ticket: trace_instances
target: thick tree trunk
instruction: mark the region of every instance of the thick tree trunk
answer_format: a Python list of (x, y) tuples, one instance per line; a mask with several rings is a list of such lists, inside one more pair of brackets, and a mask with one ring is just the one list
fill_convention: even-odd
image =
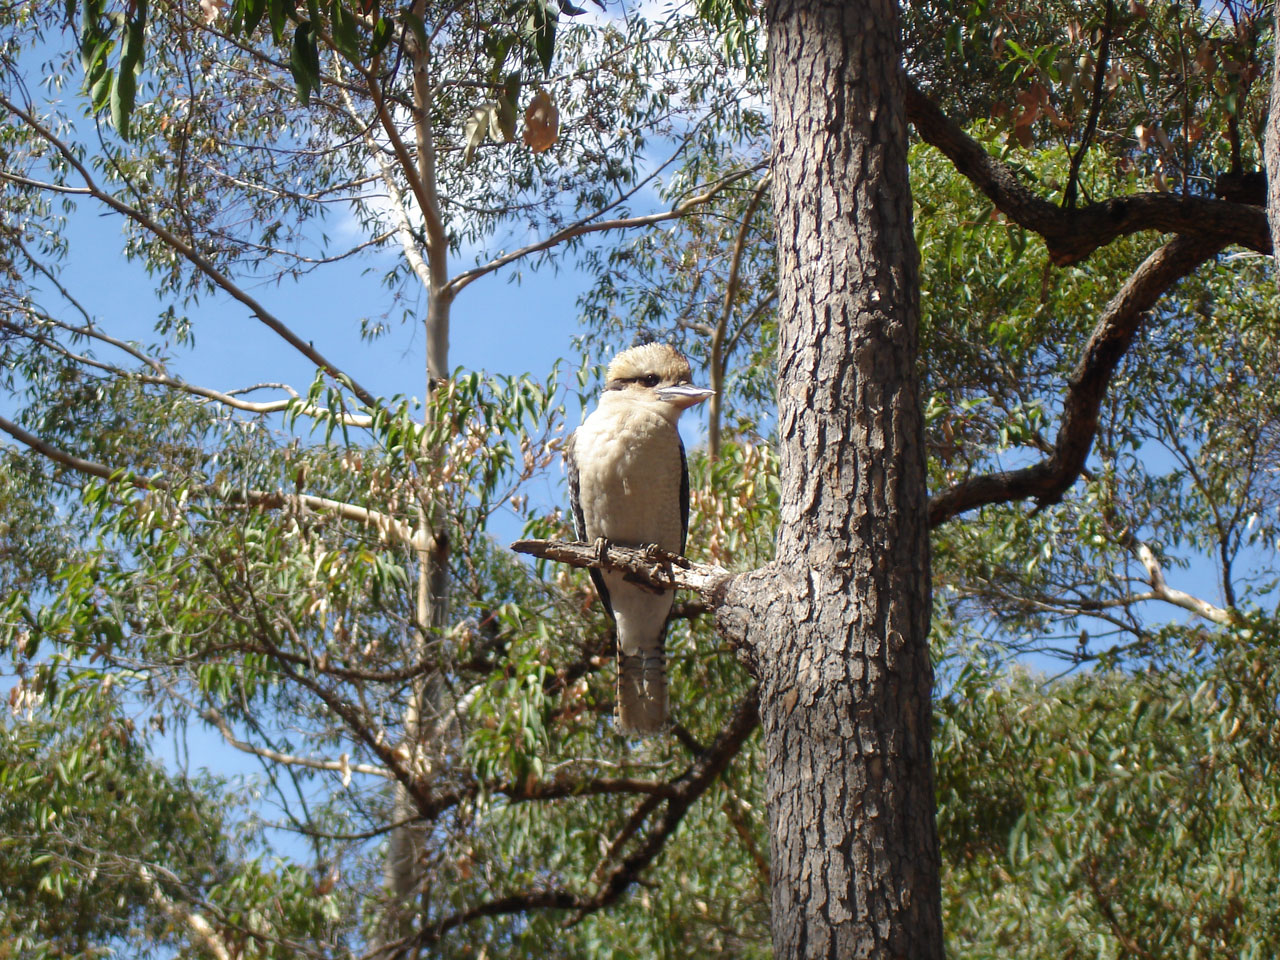
[[(1269, 112), (1266, 125), (1264, 143), (1265, 165), (1267, 188), (1267, 209), (1272, 240), (1273, 256), (1280, 256), (1280, 43), (1273, 42), (1273, 56), (1274, 60)], [(1275, 14), (1277, 30), (1276, 36), (1280, 37), (1280, 3), (1276, 4)]]
[(778, 958), (938, 958), (943, 955), (930, 745), (932, 677), (927, 645), (930, 604), (922, 423), (917, 376), (918, 259), (913, 237), (896, 5), (890, 0), (773, 0), (768, 4), (770, 71), (775, 117), (774, 189), (779, 252), (781, 523), (775, 565), (734, 585), (729, 602), (752, 613), (741, 621), (762, 682), (762, 721), (768, 756), (767, 799), (771, 823), (774, 949)]

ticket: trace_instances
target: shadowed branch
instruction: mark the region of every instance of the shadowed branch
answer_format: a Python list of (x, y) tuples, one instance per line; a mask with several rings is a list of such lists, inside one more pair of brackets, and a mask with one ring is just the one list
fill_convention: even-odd
[(1142, 193), (1072, 208), (1061, 208), (1046, 200), (1020, 180), (1012, 168), (994, 157), (913, 84), (906, 82), (907, 116), (922, 138), (945, 154), (959, 171), (1011, 220), (1043, 237), (1052, 262), (1060, 266), (1076, 263), (1119, 237), (1146, 230), (1175, 233), (1215, 243), (1220, 247), (1235, 243), (1268, 255), (1272, 248), (1266, 212), (1262, 207), (1222, 199), (1183, 196), (1171, 193)]

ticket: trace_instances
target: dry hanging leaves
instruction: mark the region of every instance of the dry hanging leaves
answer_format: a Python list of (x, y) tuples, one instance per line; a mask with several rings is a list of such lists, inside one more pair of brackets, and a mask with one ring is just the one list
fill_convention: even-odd
[(556, 142), (558, 134), (558, 111), (549, 94), (543, 90), (538, 90), (525, 112), (525, 126), (523, 134), (523, 141), (535, 153), (541, 153), (548, 149)]

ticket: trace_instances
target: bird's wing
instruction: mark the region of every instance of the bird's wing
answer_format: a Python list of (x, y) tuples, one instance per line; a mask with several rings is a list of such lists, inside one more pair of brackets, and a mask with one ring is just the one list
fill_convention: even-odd
[(576, 462), (575, 449), (577, 435), (576, 431), (569, 436), (564, 448), (564, 453), (569, 491), (570, 505), (576, 535), (581, 542), (586, 540), (585, 521), (580, 501), (579, 470)]
[[(569, 491), (571, 512), (573, 516), (576, 535), (580, 541), (587, 542), (589, 538), (580, 499), (579, 472), (575, 457), (576, 430), (569, 438), (564, 449)], [(611, 619), (614, 619), (610, 596), (601, 571), (595, 568), (588, 568), (589, 574), (596, 588), (604, 609)]]
[(679, 507), (682, 527), (680, 551), (682, 555), (686, 552), (690, 499), (690, 487), (687, 460), (682, 440), (678, 437), (681, 467), (680, 503)]

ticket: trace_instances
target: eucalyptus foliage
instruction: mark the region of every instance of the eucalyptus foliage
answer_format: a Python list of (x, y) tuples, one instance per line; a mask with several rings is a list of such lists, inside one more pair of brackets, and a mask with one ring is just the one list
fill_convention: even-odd
[[(0, 743), (0, 956), (185, 955), (360, 956), (398, 908), (383, 874), (391, 834), (412, 830), (419, 858), (405, 949), (447, 956), (704, 957), (768, 956), (769, 867), (759, 744), (745, 735), (692, 804), (676, 813), (675, 795), (751, 694), (751, 682), (694, 600), (679, 604), (667, 639), (676, 727), (670, 737), (629, 744), (613, 732), (610, 630), (582, 573), (520, 563), (486, 529), (507, 510), (533, 535), (568, 536), (556, 485), (558, 450), (609, 351), (645, 334), (682, 345), (723, 391), (714, 450), (691, 449), (690, 558), (746, 571), (770, 559), (777, 520), (772, 388), (776, 346), (768, 94), (755, 4), (703, 2), (656, 17), (594, 18), (568, 3), (94, 2), (8, 5), (0, 14), (4, 256), (0, 362), (11, 445), (0, 462), (0, 633), (9, 708)], [(966, 956), (1270, 955), (1275, 946), (1275, 555), (1280, 534), (1276, 289), (1269, 260), (1231, 251), (1186, 278), (1151, 311), (1110, 385), (1085, 475), (1056, 503), (990, 505), (936, 528), (933, 539), (938, 784), (950, 949)], [(1248, 181), (1266, 102), (1257, 80), (1274, 40), (1261, 4), (931, 4), (905, 11), (911, 76), (985, 148), (1062, 209), (1149, 189), (1201, 197)], [(931, 489), (1038, 460), (1050, 446), (1080, 351), (1120, 285), (1158, 244), (1150, 232), (1131, 234), (1069, 264), (994, 206), (933, 146), (916, 145), (911, 161), (923, 290), (922, 370)], [(350, 322), (373, 341), (435, 309), (467, 323), (466, 286), (536, 266), (587, 271), (580, 359), (534, 377), (437, 370), (419, 400), (355, 381), (307, 338), (290, 283), (346, 258), (364, 262), (369, 280)], [(221, 335), (212, 304), (225, 301), (293, 340), (317, 378), (262, 401), (183, 380), (183, 358)], [(122, 307), (62, 283), (69, 258), (116, 252), (71, 249), (68, 217), (121, 215), (121, 255), (146, 269), (158, 299)], [(194, 727), (254, 755), (265, 772), (244, 784), (163, 765), (157, 758)], [(1155, 594), (1147, 555), (1164, 577), (1223, 615), (1213, 621)], [(121, 343), (111, 322), (124, 309), (155, 322), (152, 343)]]

